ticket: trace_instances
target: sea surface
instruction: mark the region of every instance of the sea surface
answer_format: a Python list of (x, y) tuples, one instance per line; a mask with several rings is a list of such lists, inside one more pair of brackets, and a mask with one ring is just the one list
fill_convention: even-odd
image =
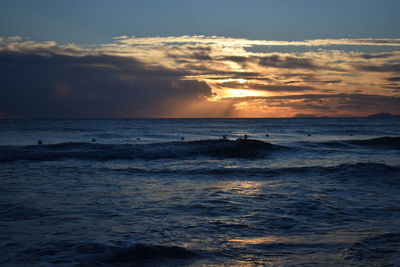
[(122, 119), (100, 120), (0, 120), (0, 265), (11, 266), (257, 266), (400, 266), (400, 118), (227, 119)]

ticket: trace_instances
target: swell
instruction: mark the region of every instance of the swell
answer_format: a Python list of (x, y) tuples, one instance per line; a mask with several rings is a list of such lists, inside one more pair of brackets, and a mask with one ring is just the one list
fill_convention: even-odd
[(257, 140), (247, 139), (227, 140), (222, 139), (218, 140), (205, 140), (144, 144), (104, 144), (77, 142), (71, 142), (47, 145), (15, 146), (6, 146), (0, 147), (0, 161), (34, 160), (39, 161), (69, 159), (104, 160), (123, 159), (136, 159), (134, 158), (149, 159), (178, 158), (203, 156), (220, 157), (234, 157), (255, 158), (265, 156), (267, 152), (283, 149), (284, 147)]
[(367, 237), (356, 242), (352, 244), (341, 252), (341, 255), (344, 259), (359, 263), (370, 263), (371, 261), (380, 263), (379, 266), (398, 266), (398, 261), (396, 261), (400, 252), (400, 233), (396, 232), (388, 232), (390, 233), (385, 233)]
[(379, 148), (394, 149), (399, 150), (400, 148), (400, 137), (396, 137), (386, 136), (385, 137), (363, 140), (352, 140), (348, 141), (349, 143), (362, 146), (366, 146)]
[[(73, 142), (45, 145), (15, 146), (0, 146), (0, 162), (23, 160), (43, 161), (69, 159), (96, 160), (137, 159), (156, 159), (175, 158), (198, 157), (204, 156), (226, 158), (262, 158), (270, 154), (271, 152), (291, 148), (253, 139), (239, 139), (235, 140), (221, 139), (205, 140), (173, 142), (142, 144), (106, 144), (77, 142)], [(386, 136), (377, 138), (362, 140), (351, 140), (307, 143), (306, 145), (315, 148), (319, 148), (324, 146), (333, 147), (337, 149), (345, 149), (357, 147), (364, 147), (376, 149), (400, 150), (400, 137), (394, 137)]]
[(95, 261), (102, 263), (110, 264), (114, 266), (116, 265), (131, 266), (139, 266), (148, 265), (152, 263), (169, 260), (185, 260), (192, 259), (198, 257), (198, 256), (195, 252), (190, 250), (183, 247), (173, 246), (167, 246), (144, 244), (137, 244), (127, 248), (113, 250), (110, 254), (103, 258), (98, 259)]
[(24, 251), (27, 256), (26, 265), (31, 265), (38, 262), (49, 264), (54, 264), (72, 266), (158, 266), (163, 262), (168, 261), (175, 264), (182, 263), (182, 261), (194, 261), (200, 257), (198, 252), (182, 247), (139, 243), (127, 246), (113, 246), (97, 243), (72, 243), (68, 241), (57, 241), (45, 245), (41, 248), (36, 248), (28, 249)]
[(351, 148), (356, 146), (357, 147), (365, 147), (378, 149), (399, 150), (400, 150), (400, 137), (384, 136), (385, 137), (381, 137), (369, 139), (351, 140), (337, 141), (333, 141), (318, 143), (329, 147), (340, 148)]

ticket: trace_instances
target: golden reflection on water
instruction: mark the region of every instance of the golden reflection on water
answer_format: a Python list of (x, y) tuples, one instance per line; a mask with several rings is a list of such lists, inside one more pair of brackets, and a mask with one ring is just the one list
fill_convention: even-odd
[(266, 186), (264, 182), (250, 181), (231, 181), (229, 182), (224, 182), (222, 185), (222, 189), (225, 191), (233, 192), (237, 194), (244, 195), (252, 195), (259, 194), (262, 190), (262, 188)]
[(233, 193), (245, 196), (246, 194), (247, 196), (263, 194), (263, 192), (268, 191), (268, 188), (272, 190), (278, 186), (279, 186), (276, 181), (245, 181), (241, 180), (243, 181), (229, 181), (223, 182), (219, 185), (223, 191), (231, 193)]
[(263, 237), (248, 238), (232, 239), (228, 240), (228, 242), (236, 242), (242, 244), (249, 244), (253, 245), (258, 244), (275, 243), (279, 243), (286, 242), (290, 239), (286, 238), (275, 236), (267, 236)]

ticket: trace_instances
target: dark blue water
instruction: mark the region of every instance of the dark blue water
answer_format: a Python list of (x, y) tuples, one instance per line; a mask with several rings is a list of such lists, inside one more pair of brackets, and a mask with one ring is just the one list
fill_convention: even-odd
[[(400, 120), (396, 118), (378, 119), (332, 118), (328, 119), (184, 119), (96, 120), (0, 120), (0, 264), (15, 266), (45, 265), (82, 266), (231, 266), (238, 265), (303, 266), (400, 266)], [(43, 145), (37, 145), (39, 138)]]

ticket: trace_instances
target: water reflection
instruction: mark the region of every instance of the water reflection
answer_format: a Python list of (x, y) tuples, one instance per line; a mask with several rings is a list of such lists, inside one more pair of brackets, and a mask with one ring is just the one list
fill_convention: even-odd
[(239, 243), (245, 245), (254, 245), (259, 244), (274, 243), (278, 243), (287, 242), (291, 240), (288, 238), (276, 236), (264, 236), (264, 237), (244, 238), (239, 238), (231, 239), (227, 242), (232, 242)]
[(265, 187), (268, 186), (268, 182), (248, 181), (230, 181), (228, 182), (224, 182), (221, 186), (223, 191), (240, 195), (255, 195), (260, 194)]

